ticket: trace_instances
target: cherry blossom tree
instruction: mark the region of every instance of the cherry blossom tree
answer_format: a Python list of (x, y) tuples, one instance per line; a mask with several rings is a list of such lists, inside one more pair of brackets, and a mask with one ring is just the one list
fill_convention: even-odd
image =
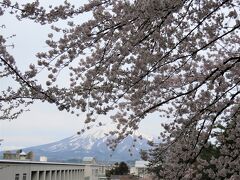
[[(56, 102), (53, 98), (48, 95), (48, 93), (42, 90), (41, 86), (37, 85), (34, 80), (30, 80), (37, 72), (32, 69), (24, 73), (22, 73), (16, 65), (16, 62), (12, 55), (8, 54), (7, 48), (12, 45), (6, 44), (6, 39), (0, 35), (0, 76), (1, 80), (0, 109), (0, 120), (10, 120), (15, 119), (23, 112), (27, 110), (27, 106), (31, 105), (35, 100), (39, 99), (43, 101), (47, 101), (51, 103)], [(12, 86), (8, 86), (9, 83)]]
[[(23, 107), (26, 107), (32, 103), (32, 99), (36, 97), (35, 96), (33, 92), (36, 87), (35, 87), (29, 82), (27, 80), (26, 76), (25, 76), (21, 73), (16, 65), (15, 59), (8, 53), (7, 49), (10, 45), (6, 44), (6, 40), (1, 34), (0, 36), (0, 72), (1, 86), (0, 91), (1, 89), (0, 100), (0, 120), (7, 120), (5, 119), (11, 120), (17, 118), (19, 114), (20, 114), (25, 110), (27, 110)], [(12, 86), (5, 85), (10, 82), (10, 80), (14, 82)]]
[[(161, 176), (165, 179), (201, 179), (203, 171), (208, 167), (215, 166), (214, 171), (210, 168), (206, 170), (209, 179), (239, 179), (239, 117), (240, 92), (239, 88), (240, 76), (240, 50), (239, 46), (240, 12), (240, 0), (234, 0), (135, 0), (90, 0), (87, 4), (78, 7), (66, 1), (60, 6), (44, 8), (38, 1), (21, 5), (12, 3), (8, 0), (3, 0), (1, 4), (1, 14), (10, 12), (20, 20), (27, 18), (43, 25), (53, 24), (46, 43), (49, 47), (49, 51), (36, 53), (39, 62), (30, 65), (30, 71), (21, 74), (14, 65), (14, 59), (8, 54), (4, 44), (4, 40), (1, 36), (1, 65), (4, 69), (2, 76), (13, 76), (20, 85), (20, 90), (13, 91), (9, 89), (1, 95), (0, 108), (4, 107), (2, 102), (11, 104), (6, 110), (16, 109), (12, 102), (17, 102), (17, 106), (23, 102), (28, 104), (37, 99), (54, 103), (61, 110), (66, 110), (77, 115), (82, 112), (87, 112), (85, 122), (90, 127), (92, 123), (102, 125), (95, 116), (111, 114), (112, 121), (116, 123), (116, 129), (109, 133), (119, 135), (112, 141), (110, 146), (114, 149), (119, 141), (139, 128), (139, 123), (149, 114), (156, 112), (170, 119), (169, 123), (163, 124), (164, 130), (160, 135), (162, 143), (156, 147), (161, 161)], [(200, 155), (212, 142), (220, 148), (220, 155), (209, 161), (204, 160)], [(37, 74), (48, 71), (46, 85), (38, 85)], [(84, 22), (80, 23), (74, 19), (87, 13), (92, 17)], [(59, 21), (67, 21), (68, 27), (60, 27), (54, 24)], [(61, 74), (68, 78), (70, 82), (63, 85), (61, 81)], [(223, 133), (221, 127), (228, 127)]]

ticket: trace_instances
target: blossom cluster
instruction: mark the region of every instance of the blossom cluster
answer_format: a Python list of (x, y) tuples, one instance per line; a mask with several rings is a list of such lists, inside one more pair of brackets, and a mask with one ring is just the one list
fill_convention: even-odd
[[(240, 70), (240, 48), (239, 44), (240, 14), (240, 0), (175, 0), (171, 1), (163, 0), (138, 0), (134, 1), (120, 0), (92, 0), (83, 6), (77, 7), (67, 2), (60, 6), (47, 9), (40, 6), (38, 2), (28, 3), (21, 6), (6, 0), (1, 3), (1, 13), (12, 9), (19, 19), (28, 18), (40, 24), (52, 23), (52, 29), (46, 41), (50, 51), (37, 53), (38, 62), (30, 67), (29, 71), (23, 76), (16, 72), (12, 74), (22, 77), (21, 83), (27, 83), (29, 91), (34, 90), (31, 96), (56, 104), (60, 110), (66, 110), (77, 115), (82, 112), (87, 112), (85, 121), (88, 130), (93, 124), (102, 124), (95, 116), (100, 115), (110, 115), (117, 128), (109, 134), (118, 135), (116, 139), (110, 139), (110, 145), (112, 149), (124, 138), (138, 129), (140, 123), (148, 114), (156, 112), (170, 119), (169, 123), (163, 124), (165, 131), (159, 135), (163, 143), (157, 146), (153, 154), (152, 169), (159, 167), (156, 173), (164, 179), (223, 179), (239, 179), (239, 138)], [(33, 83), (33, 79), (37, 73), (36, 67), (47, 70), (46, 89)], [(211, 157), (211, 162), (204, 159), (202, 154), (210, 148), (213, 140), (219, 150), (218, 155)], [(69, 19), (90, 12), (93, 18), (82, 23), (70, 21)], [(61, 20), (69, 20), (67, 28), (59, 27), (53, 23)], [(69, 82), (62, 86), (60, 73), (68, 74)], [(59, 33), (59, 37), (54, 35)]]

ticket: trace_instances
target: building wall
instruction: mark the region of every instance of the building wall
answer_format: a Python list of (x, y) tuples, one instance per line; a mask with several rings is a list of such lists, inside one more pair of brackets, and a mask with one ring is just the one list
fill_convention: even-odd
[[(16, 164), (10, 163), (8, 164), (4, 163), (3, 165), (0, 161), (0, 180), (84, 180), (84, 166), (76, 165), (70, 165), (46, 164)], [(24, 176), (26, 176), (26, 179), (23, 179)], [(20, 178), (16, 179), (18, 175), (19, 177)]]
[[(81, 164), (59, 163), (44, 162), (20, 161), (0, 161), (0, 180), (95, 180), (101, 180), (105, 179), (105, 172), (109, 167), (104, 165), (90, 164)], [(19, 179), (15, 176), (19, 176)], [(25, 175), (25, 179), (24, 178)]]
[[(6, 164), (2, 164), (4, 165), (0, 165), (0, 179), (3, 180), (15, 180), (15, 175), (18, 174), (19, 174), (20, 178), (19, 180), (22, 180), (21, 176), (23, 176), (24, 172), (25, 174), (26, 172), (28, 177), (30, 175), (29, 171), (30, 173), (30, 167), (24, 166), (14, 165)], [(31, 178), (27, 177), (27, 179), (28, 180)]]

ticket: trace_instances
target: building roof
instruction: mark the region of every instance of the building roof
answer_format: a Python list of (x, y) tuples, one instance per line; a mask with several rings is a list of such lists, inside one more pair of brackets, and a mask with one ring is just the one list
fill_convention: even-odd
[(0, 160), (0, 164), (40, 164), (55, 165), (66, 165), (81, 166), (85, 166), (84, 164), (72, 163), (66, 163), (54, 162), (50, 162), (34, 161), (29, 161), (13, 160)]
[[(32, 165), (30, 164), (42, 165), (40, 164), (47, 165), (64, 165), (79, 166), (84, 166), (82, 167), (86, 166), (86, 164), (74, 163), (69, 163), (53, 162), (37, 161), (33, 161), (25, 160), (27, 161), (23, 160), (25, 161), (19, 160), (9, 160), (5, 159), (7, 160), (3, 159), (5, 160), (0, 160), (0, 164), (27, 164)], [(105, 166), (109, 167), (109, 165), (92, 164), (91, 164), (88, 164), (88, 166), (100, 167)]]
[(135, 163), (135, 167), (138, 168), (146, 168), (149, 163), (148, 161), (136, 161)]
[(23, 151), (18, 155), (24, 156), (28, 155)]

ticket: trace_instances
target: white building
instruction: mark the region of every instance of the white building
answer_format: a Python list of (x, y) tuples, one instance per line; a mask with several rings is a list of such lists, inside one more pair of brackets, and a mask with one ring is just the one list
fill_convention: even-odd
[(82, 161), (85, 167), (84, 171), (84, 175), (85, 179), (83, 180), (105, 180), (107, 179), (105, 175), (106, 174), (106, 170), (109, 169), (110, 166), (102, 165), (98, 165), (95, 158), (93, 157), (84, 157)]
[(130, 174), (137, 176), (142, 177), (148, 176), (147, 167), (147, 166), (149, 162), (147, 161), (136, 161), (135, 164), (135, 166), (130, 168)]
[(23, 150), (19, 155), (19, 159), (22, 160), (26, 160), (27, 158), (27, 152), (26, 154)]
[(27, 161), (5, 160), (0, 160), (0, 180), (101, 180), (105, 179), (105, 170), (109, 167), (102, 165), (83, 164), (65, 163), (45, 162)]

